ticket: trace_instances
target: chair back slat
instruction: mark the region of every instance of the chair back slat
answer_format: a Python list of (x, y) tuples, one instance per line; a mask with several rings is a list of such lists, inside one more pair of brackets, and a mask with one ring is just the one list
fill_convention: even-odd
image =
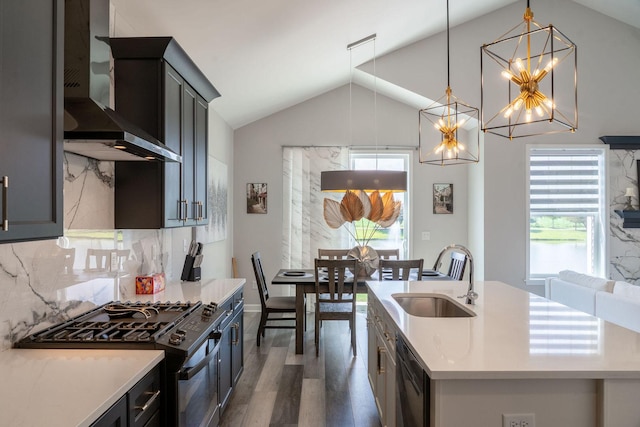
[(399, 260), (399, 249), (375, 249), (380, 259), (392, 259)]
[[(315, 261), (315, 269), (316, 297), (319, 302), (352, 302), (355, 297), (353, 290), (354, 274), (348, 274), (348, 270), (353, 271), (357, 278), (357, 261), (354, 259), (321, 259), (317, 258)], [(320, 292), (320, 282), (325, 280), (325, 274), (328, 285), (328, 292)]]
[(346, 259), (350, 250), (351, 249), (318, 249), (318, 258), (325, 259)]
[(422, 274), (424, 259), (399, 260), (380, 259), (378, 268), (379, 280), (382, 281), (385, 275), (391, 274), (391, 280), (409, 280), (412, 270), (415, 270), (416, 276), (416, 280), (422, 280)]
[(253, 267), (259, 294), (260, 298), (261, 305), (264, 309), (266, 305), (266, 301), (269, 299), (269, 295), (267, 286), (263, 270), (261, 259), (260, 252), (255, 252), (251, 257)]
[(454, 280), (462, 280), (464, 273), (467, 259), (466, 255), (458, 252), (451, 252), (451, 261), (447, 275), (451, 277)]

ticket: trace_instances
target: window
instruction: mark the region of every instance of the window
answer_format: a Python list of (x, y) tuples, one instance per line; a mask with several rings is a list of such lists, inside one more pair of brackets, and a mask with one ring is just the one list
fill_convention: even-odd
[(528, 213), (529, 218), (528, 235), (528, 278), (533, 281), (556, 275), (559, 271), (567, 269), (603, 277), (606, 277), (606, 234), (608, 227), (608, 219), (606, 206), (605, 177), (606, 151), (602, 148), (568, 148), (528, 147), (528, 190), (529, 194)]
[[(394, 198), (402, 202), (402, 210), (398, 219), (392, 226), (387, 229), (382, 229), (378, 230), (368, 245), (376, 249), (400, 249), (400, 259), (408, 259), (409, 244), (408, 240), (409, 232), (409, 212), (408, 199), (409, 190), (405, 193), (394, 193)], [(411, 158), (411, 152), (407, 151), (391, 151), (385, 150), (383, 154), (375, 151), (351, 150), (349, 154), (350, 169), (355, 170), (385, 170), (406, 171), (409, 177), (409, 166)], [(356, 245), (352, 238), (351, 244)]]

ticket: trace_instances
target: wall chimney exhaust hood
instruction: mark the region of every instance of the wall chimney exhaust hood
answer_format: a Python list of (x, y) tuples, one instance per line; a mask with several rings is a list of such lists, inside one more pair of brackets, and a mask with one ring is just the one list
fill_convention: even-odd
[(618, 149), (633, 150), (640, 149), (640, 136), (621, 136), (617, 135), (615, 136), (604, 136), (598, 137), (602, 142), (609, 145), (611, 149)]
[(128, 121), (106, 106), (110, 104), (111, 83), (110, 75), (109, 16), (109, 0), (65, 0), (64, 77), (64, 150), (99, 160), (120, 161), (139, 161), (152, 160), (181, 162), (182, 158), (158, 140)]

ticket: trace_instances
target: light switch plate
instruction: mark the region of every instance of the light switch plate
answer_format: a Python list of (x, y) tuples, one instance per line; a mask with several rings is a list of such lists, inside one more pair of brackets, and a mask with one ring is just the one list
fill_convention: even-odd
[(535, 427), (535, 414), (531, 413), (526, 414), (503, 414), (503, 427)]
[(430, 240), (430, 232), (426, 231), (423, 231), (422, 234), (422, 240)]

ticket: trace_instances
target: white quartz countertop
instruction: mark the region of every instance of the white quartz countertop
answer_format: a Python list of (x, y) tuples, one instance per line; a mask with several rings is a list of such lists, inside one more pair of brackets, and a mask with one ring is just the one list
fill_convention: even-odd
[[(467, 305), (458, 296), (466, 293), (467, 283), (448, 281), (396, 282), (382, 282), (368, 281), (368, 286), (385, 310), (397, 329), (422, 363), (431, 379), (505, 379), (528, 378), (640, 378), (640, 334), (506, 284), (492, 281), (475, 283), (475, 288), (479, 295), (475, 305)], [(430, 318), (408, 315), (392, 296), (399, 293), (429, 293), (444, 294), (475, 312), (476, 316), (467, 318)]]
[[(159, 350), (106, 350), (10, 349), (0, 352), (0, 376), (2, 383), (0, 390), (0, 426), (23, 427), (87, 427), (93, 422), (164, 358), (164, 352)], [(164, 291), (150, 295), (139, 295), (119, 289), (113, 279), (105, 279), (78, 285), (60, 294), (75, 298), (82, 294), (89, 304), (87, 308), (105, 303), (115, 299), (137, 301), (186, 301), (221, 302), (231, 296), (245, 283), (245, 279), (220, 279), (198, 282), (169, 283)]]

